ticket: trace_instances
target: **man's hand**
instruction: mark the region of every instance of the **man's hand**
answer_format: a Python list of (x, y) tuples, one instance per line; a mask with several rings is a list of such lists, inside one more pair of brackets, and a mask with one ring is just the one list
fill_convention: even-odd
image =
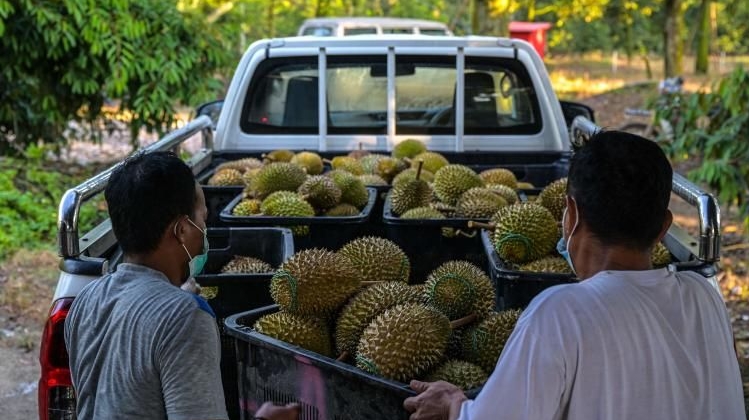
[(445, 381), (441, 381), (429, 383), (412, 380), (409, 386), (417, 392), (418, 396), (407, 398), (404, 402), (404, 408), (411, 413), (410, 420), (454, 420), (458, 418), (461, 405), (467, 398), (461, 389)]
[(296, 403), (291, 403), (284, 406), (277, 406), (270, 402), (265, 402), (255, 414), (253, 417), (266, 420), (297, 420), (300, 412), (300, 406)]

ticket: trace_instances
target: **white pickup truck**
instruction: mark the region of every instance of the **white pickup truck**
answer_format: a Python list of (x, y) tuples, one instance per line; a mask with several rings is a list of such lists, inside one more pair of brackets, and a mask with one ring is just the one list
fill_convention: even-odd
[[(218, 115), (217, 121), (204, 114), (140, 152), (176, 149), (188, 138), (202, 135), (203, 146), (188, 161), (198, 178), (209, 173), (220, 161), (261, 154), (275, 149), (310, 150), (327, 157), (360, 148), (387, 153), (404, 138), (423, 140), (430, 150), (442, 153), (452, 162), (480, 167), (501, 166), (512, 169), (520, 179), (541, 186), (566, 174), (569, 157), (577, 146), (596, 130), (590, 109), (581, 105), (557, 100), (544, 64), (532, 47), (523, 41), (489, 37), (361, 36), (353, 37), (307, 37), (261, 40), (251, 45), (239, 62), (225, 100), (202, 107), (200, 113)], [(123, 256), (107, 220), (89, 232), (79, 232), (78, 217), (81, 205), (104, 190), (113, 167), (69, 190), (60, 201), (58, 225), (59, 231), (60, 276), (42, 339), (40, 359), (39, 414), (41, 420), (75, 419), (75, 394), (72, 388), (63, 336), (63, 325), (69, 307), (83, 286), (114, 269)], [(664, 241), (677, 262), (677, 269), (698, 270), (707, 277), (714, 276), (714, 264), (719, 258), (720, 217), (715, 200), (681, 176), (674, 175), (673, 192), (695, 206), (699, 224), (699, 236), (694, 238), (675, 225)], [(217, 196), (205, 189), (210, 213), (209, 228), (222, 224), (216, 215), (228, 198)], [(225, 381), (228, 409), (233, 419), (238, 417), (236, 395), (229, 396), (234, 381)], [(227, 378), (234, 365), (225, 366)], [(374, 217), (368, 223), (381, 223)]]

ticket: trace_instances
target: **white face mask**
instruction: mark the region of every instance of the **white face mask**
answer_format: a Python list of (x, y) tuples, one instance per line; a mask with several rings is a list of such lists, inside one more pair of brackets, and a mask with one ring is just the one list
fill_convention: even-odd
[[(567, 261), (573, 272), (573, 273), (577, 274), (569, 251), (571, 239), (577, 227), (579, 220), (579, 214), (580, 213), (576, 212), (576, 218), (575, 223), (570, 233), (568, 238), (564, 239), (564, 232), (557, 244), (557, 250), (560, 255)], [(565, 220), (567, 216), (567, 208), (565, 208), (562, 219), (562, 223), (563, 229), (566, 224)]]

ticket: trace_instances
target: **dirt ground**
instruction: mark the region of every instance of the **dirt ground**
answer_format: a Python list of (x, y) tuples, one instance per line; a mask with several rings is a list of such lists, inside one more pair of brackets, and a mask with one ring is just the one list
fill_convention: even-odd
[[(57, 280), (57, 257), (52, 249), (32, 251), (20, 250), (0, 266), (0, 406), (3, 411), (1, 417), (6, 420), (25, 420), (37, 417), (37, 383), (39, 375), (38, 359), (40, 336)], [(741, 355), (740, 359), (745, 385), (745, 394), (749, 394), (749, 273), (749, 239), (742, 233), (731, 212), (724, 208), (723, 217), (722, 256), (719, 279), (733, 321), (735, 333)], [(625, 122), (624, 111), (627, 107), (642, 107), (647, 97), (653, 94), (655, 83), (646, 83), (617, 89), (608, 93), (576, 98), (595, 108), (599, 125), (610, 128), (617, 127)], [(674, 200), (672, 208), (676, 214), (676, 222), (692, 231), (697, 229), (694, 209), (679, 200)]]

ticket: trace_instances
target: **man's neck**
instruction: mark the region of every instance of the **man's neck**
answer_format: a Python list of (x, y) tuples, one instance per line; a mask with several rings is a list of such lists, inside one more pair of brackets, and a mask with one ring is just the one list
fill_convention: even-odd
[(652, 269), (651, 257), (649, 253), (621, 246), (606, 246), (602, 245), (597, 241), (584, 241), (581, 248), (577, 254), (578, 258), (573, 261), (578, 277), (582, 280), (587, 279), (602, 271), (633, 271), (648, 270)]
[(126, 263), (138, 264), (160, 272), (166, 276), (170, 283), (178, 287), (182, 285), (184, 279), (181, 278), (181, 273), (174, 269), (174, 265), (171, 261), (171, 257), (158, 252), (136, 255), (130, 254), (124, 256), (123, 261)]

